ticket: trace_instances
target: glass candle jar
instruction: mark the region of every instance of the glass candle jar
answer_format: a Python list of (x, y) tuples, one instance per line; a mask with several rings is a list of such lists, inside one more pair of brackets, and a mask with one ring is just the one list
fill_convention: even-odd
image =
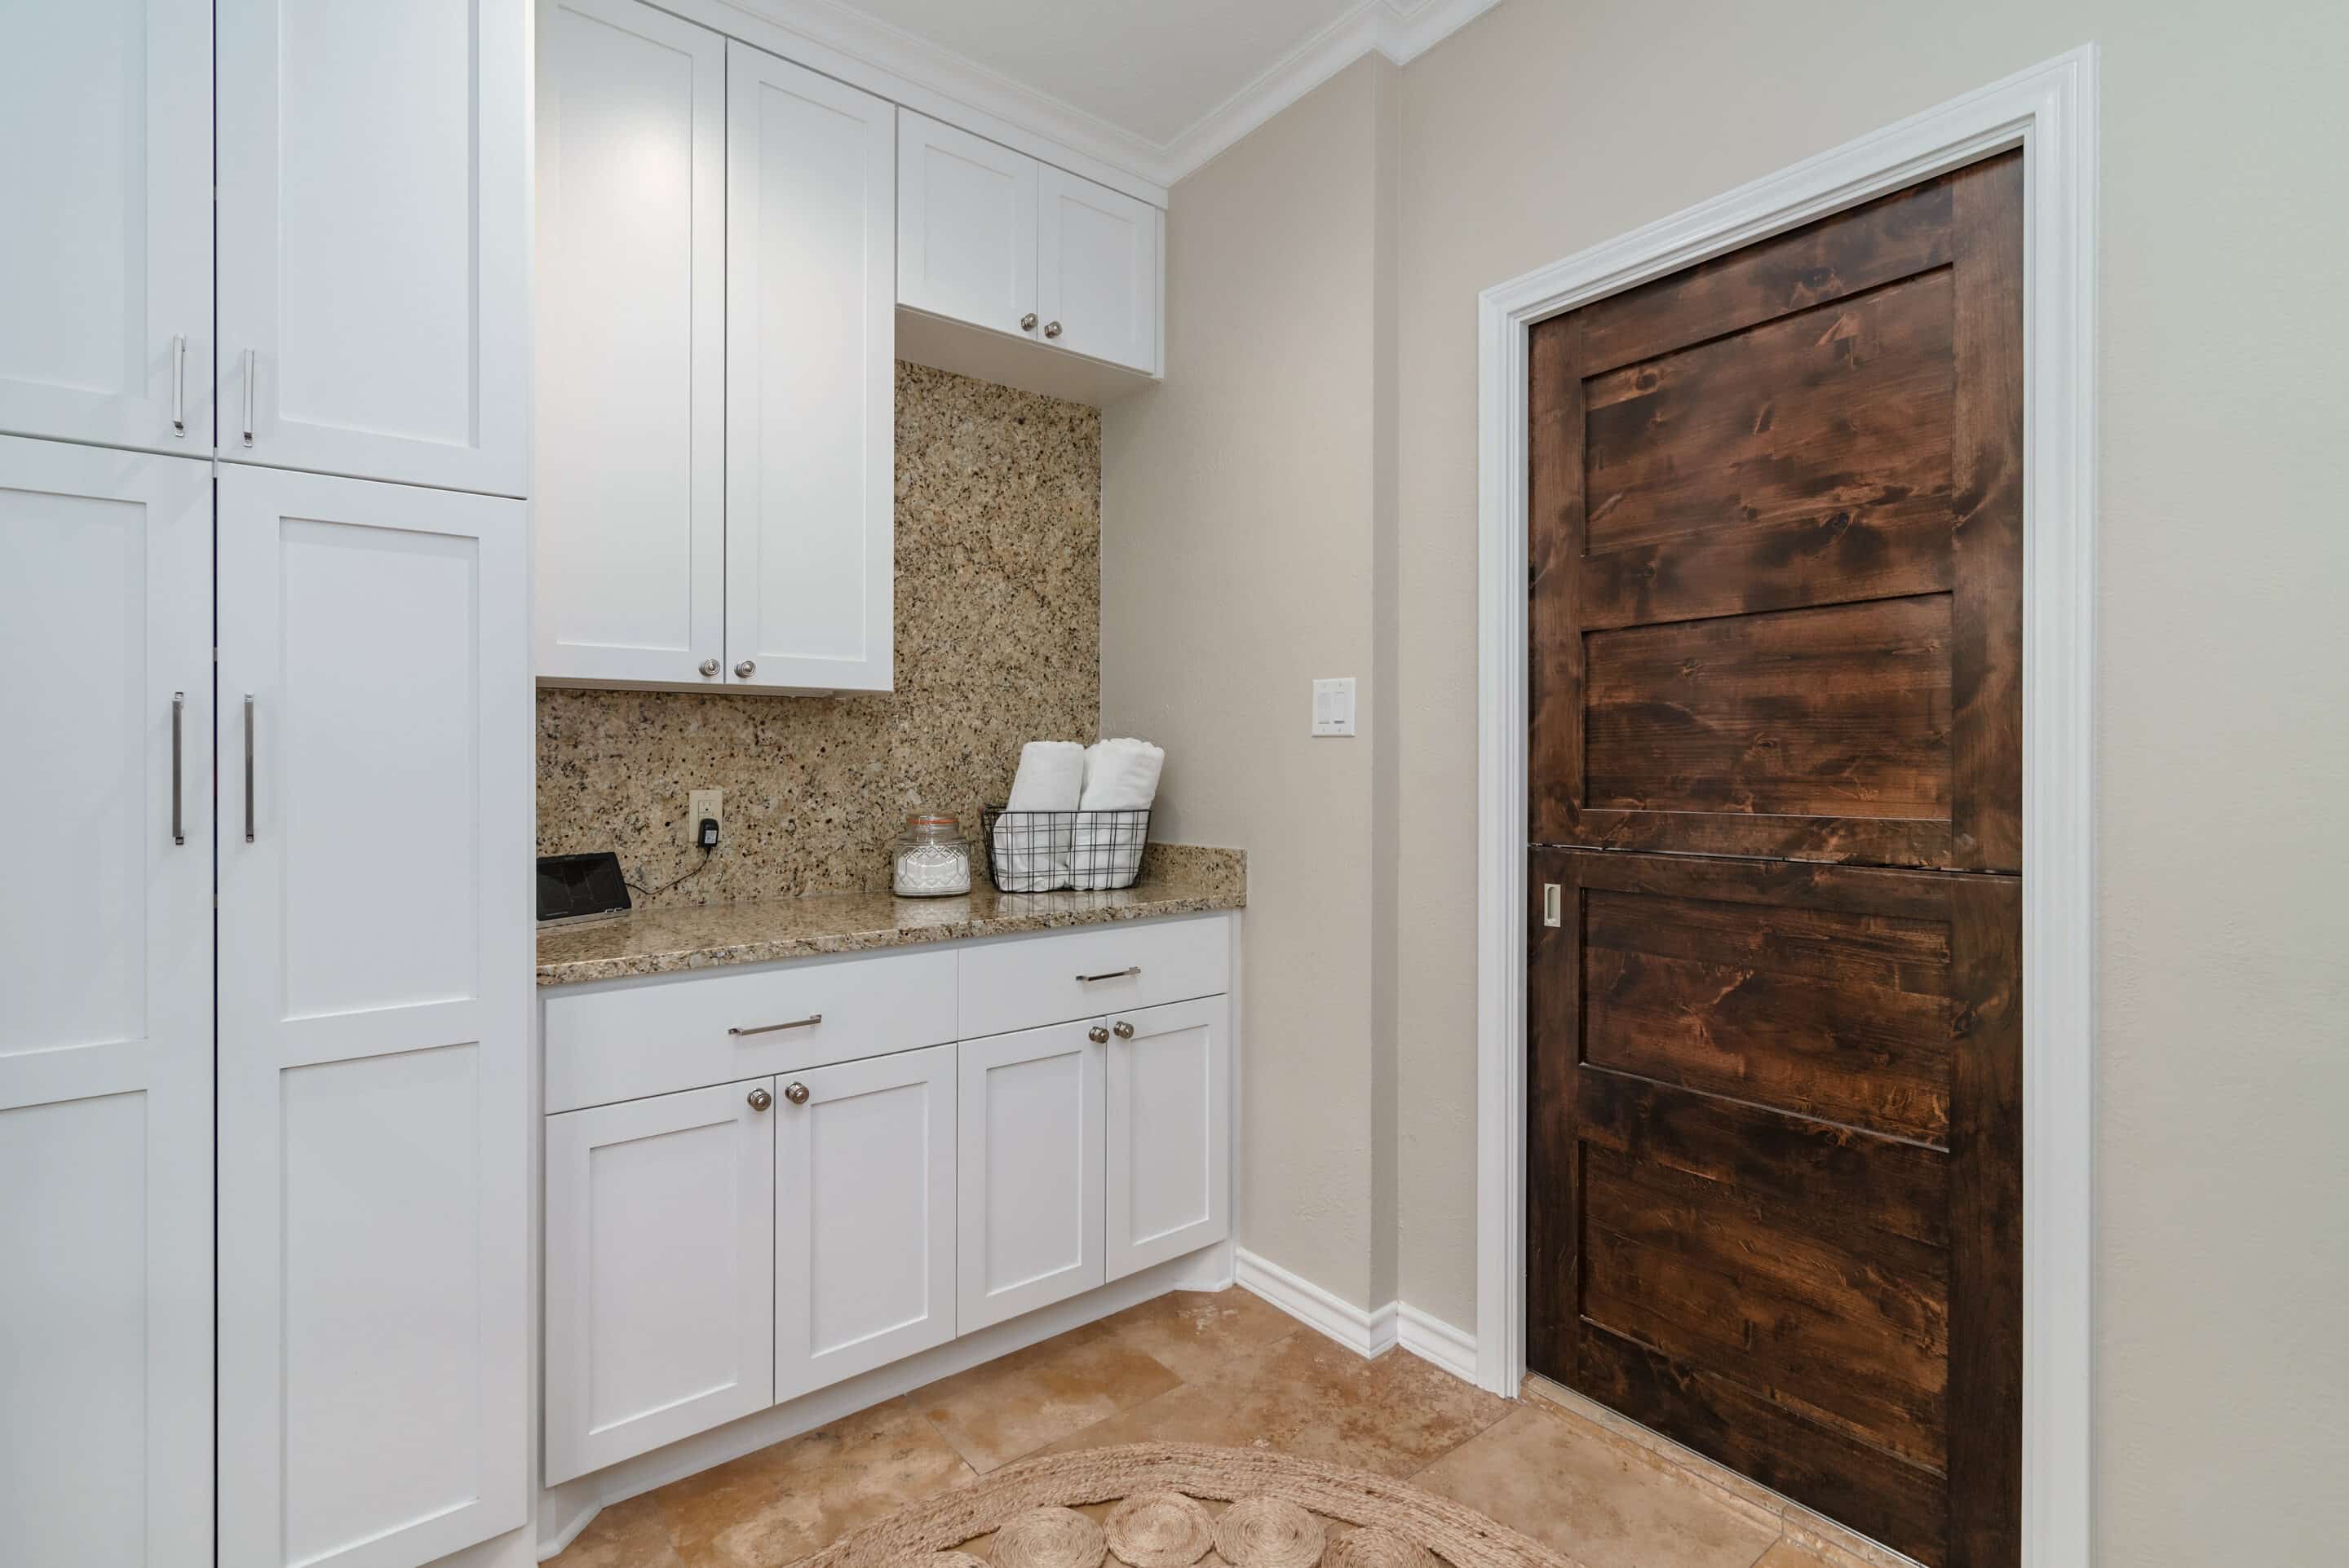
[(895, 845), (893, 885), (895, 895), (905, 897), (937, 897), (968, 894), (971, 887), (970, 846), (960, 835), (957, 817), (944, 814), (918, 814), (909, 817)]

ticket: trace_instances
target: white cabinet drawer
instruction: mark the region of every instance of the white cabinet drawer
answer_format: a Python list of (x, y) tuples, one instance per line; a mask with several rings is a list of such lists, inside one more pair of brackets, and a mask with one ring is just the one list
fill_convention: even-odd
[(1047, 936), (1020, 936), (965, 949), (961, 958), (958, 1034), (966, 1039), (1226, 992), (1228, 988), (1229, 928), (1226, 917), (1215, 914), (1161, 922), (1112, 923)]
[(957, 954), (947, 948), (803, 960), (781, 967), (654, 979), (598, 990), (556, 990), (544, 1000), (546, 1105), (548, 1113), (756, 1077), (790, 1072), (952, 1040), (956, 1034)]

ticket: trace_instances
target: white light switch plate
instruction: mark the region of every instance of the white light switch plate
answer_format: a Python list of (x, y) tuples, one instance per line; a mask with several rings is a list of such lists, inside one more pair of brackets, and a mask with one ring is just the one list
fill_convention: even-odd
[(1312, 684), (1311, 734), (1316, 737), (1352, 737), (1355, 733), (1356, 681), (1353, 677), (1315, 679)]

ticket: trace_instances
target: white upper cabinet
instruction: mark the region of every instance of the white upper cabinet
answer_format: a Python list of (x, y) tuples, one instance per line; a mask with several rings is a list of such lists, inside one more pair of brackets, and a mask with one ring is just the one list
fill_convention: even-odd
[(900, 224), (897, 304), (1007, 333), (1037, 336), (1038, 220), (1040, 165), (1034, 159), (908, 110), (901, 110), (898, 183)]
[(1040, 174), (1038, 307), (1042, 335), (1065, 349), (1145, 372), (1155, 372), (1159, 358), (1159, 212), (1144, 202), (1046, 165)]
[(0, 26), (0, 431), (209, 456), (212, 438), (212, 8), (209, 0), (76, 0), (9, 5)]
[(0, 1563), (116, 1568), (211, 1562), (212, 1449), (212, 480), (209, 463), (0, 437), (0, 676), (9, 739), (0, 791), (12, 874), (38, 893), (0, 903)]
[(536, 670), (541, 678), (601, 684), (721, 684), (725, 639), (725, 467), (726, 40), (634, 0), (541, 0), (537, 37), (537, 439), (533, 489), (536, 552)]
[(527, 521), (520, 501), (232, 465), (218, 479), (218, 979), (219, 1559), (222, 1563), (410, 1568), (523, 1523), (528, 1483), (529, 1118), (531, 707), (523, 624)]
[(884, 691), (891, 689), (894, 644), (894, 109), (887, 102), (738, 43), (728, 44), (726, 679), (730, 685), (800, 689)]
[[(1161, 213), (1148, 203), (966, 132), (901, 108), (898, 188), (900, 235), (897, 302), (905, 307), (1154, 376), (1161, 371)], [(1000, 361), (950, 353), (951, 367), (980, 374), (1007, 374)]]
[(397, 5), (353, 5), (342, 0), (219, 0), (217, 51), (220, 448), (231, 460), (518, 496), (528, 480), (526, 0), (408, 0)]

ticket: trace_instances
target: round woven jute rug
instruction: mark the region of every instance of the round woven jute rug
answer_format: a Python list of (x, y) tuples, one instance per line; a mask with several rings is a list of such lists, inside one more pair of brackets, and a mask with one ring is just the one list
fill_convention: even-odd
[(1269, 1451), (1172, 1443), (1133, 1445), (1023, 1460), (852, 1532), (806, 1562), (804, 1568), (965, 1568), (982, 1560), (992, 1568), (1572, 1568), (1571, 1560), (1458, 1503), (1390, 1478)]

